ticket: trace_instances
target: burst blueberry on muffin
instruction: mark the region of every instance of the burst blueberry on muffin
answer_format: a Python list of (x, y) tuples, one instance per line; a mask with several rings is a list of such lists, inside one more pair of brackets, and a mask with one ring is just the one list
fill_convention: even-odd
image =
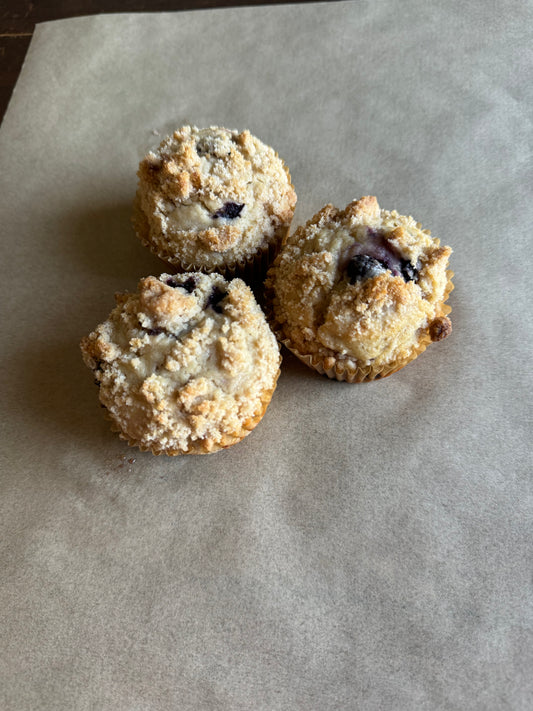
[(117, 305), (108, 318), (80, 343), (85, 364), (92, 370), (99, 389), (99, 395), (115, 430), (132, 445), (157, 454), (207, 453), (231, 446), (246, 436), (261, 420), (276, 386), (280, 364), (279, 346), (248, 286), (240, 279), (226, 280), (219, 274), (186, 273), (178, 275), (149, 276), (140, 281), (138, 292), (116, 295)]
[(451, 332), (450, 309), (445, 302), (452, 288), (452, 273), (447, 268), (451, 248), (444, 247), (412, 218), (380, 209), (376, 197), (365, 197), (350, 203), (343, 211), (328, 204), (306, 224), (289, 237), (268, 273), (266, 287), (271, 296), (272, 325), (281, 341), (305, 363), (330, 377), (351, 382), (370, 380), (390, 375), (418, 356), (430, 343), (441, 340)]
[(180, 270), (218, 271), (230, 275), (240, 274), (246, 269), (260, 271), (274, 256), (291, 223), (296, 201), (296, 196), (288, 170), (275, 151), (245, 130), (241, 132), (217, 127), (203, 128), (185, 126), (163, 140), (157, 150), (149, 153), (140, 164), (138, 173), (139, 181), (134, 208), (133, 225), (141, 241), (163, 260)]

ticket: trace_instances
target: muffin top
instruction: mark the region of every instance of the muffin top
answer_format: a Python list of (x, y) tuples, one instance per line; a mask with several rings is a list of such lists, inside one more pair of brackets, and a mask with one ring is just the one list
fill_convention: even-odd
[(293, 215), (296, 197), (287, 168), (274, 150), (246, 131), (239, 132), (217, 127), (201, 129), (186, 125), (163, 140), (158, 149), (149, 153), (140, 164), (138, 174), (139, 179), (134, 224), (142, 241), (166, 261), (182, 268), (211, 269), (247, 261), (258, 251), (265, 248), (287, 231)]
[(117, 294), (117, 305), (108, 318), (80, 343), (84, 361), (92, 369), (99, 388), (100, 399), (124, 438), (143, 449), (169, 454), (210, 452), (234, 443), (247, 434), (260, 419), (275, 387), (280, 365), (279, 347), (249, 287), (238, 278), (228, 282), (218, 274), (185, 273), (180, 275), (149, 276), (140, 281), (137, 293)]
[(377, 369), (408, 358), (416, 351), (421, 339), (439, 340), (451, 332), (451, 322), (444, 316), (443, 303), (450, 287), (446, 266), (452, 249), (444, 247), (412, 218), (380, 209), (376, 197), (368, 196), (352, 202), (342, 211), (328, 204), (306, 224), (289, 237), (269, 274), (267, 285), (274, 290), (274, 317), (283, 336), (299, 354), (317, 354), (326, 359), (344, 360), (357, 367), (371, 366)]

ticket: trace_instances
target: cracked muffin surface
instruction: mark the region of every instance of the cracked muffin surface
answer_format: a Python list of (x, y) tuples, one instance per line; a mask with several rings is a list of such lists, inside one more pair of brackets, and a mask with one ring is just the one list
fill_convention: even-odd
[(113, 429), (131, 444), (158, 454), (206, 453), (230, 446), (245, 437), (260, 421), (275, 389), (280, 367), (279, 347), (249, 287), (239, 279), (227, 281), (219, 274), (186, 273), (177, 275), (148, 276), (140, 281), (137, 293), (117, 294), (117, 305), (106, 320), (80, 342), (84, 362), (93, 372), (101, 401), (113, 423)]
[(250, 262), (275, 252), (291, 223), (296, 201), (296, 196), (287, 167), (274, 150), (245, 130), (241, 132), (218, 127), (200, 128), (186, 125), (163, 140), (157, 149), (149, 153), (140, 164), (138, 172), (139, 182), (134, 206), (133, 225), (141, 241), (162, 259), (180, 269), (238, 271)]
[(391, 374), (421, 353), (430, 342), (440, 340), (451, 332), (451, 321), (446, 317), (451, 309), (445, 303), (451, 288), (451, 273), (447, 268), (451, 248), (444, 247), (412, 218), (381, 209), (375, 197), (369, 196), (352, 202), (342, 211), (328, 204), (304, 226), (297, 229), (286, 241), (268, 274), (266, 286), (272, 297), (273, 325), (281, 340), (297, 355), (321, 372), (333, 377), (354, 381), (369, 380)]

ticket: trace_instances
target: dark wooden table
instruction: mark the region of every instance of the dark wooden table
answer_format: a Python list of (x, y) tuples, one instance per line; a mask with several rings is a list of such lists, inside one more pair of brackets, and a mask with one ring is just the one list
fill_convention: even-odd
[(85, 15), (118, 12), (149, 12), (180, 10), (187, 10), (250, 5), (258, 5), (281, 4), (301, 0), (151, 0), (51, 0), (2, 0), (2, 7), (0, 11), (0, 121), (2, 120), (21, 68), (36, 24), (41, 22)]

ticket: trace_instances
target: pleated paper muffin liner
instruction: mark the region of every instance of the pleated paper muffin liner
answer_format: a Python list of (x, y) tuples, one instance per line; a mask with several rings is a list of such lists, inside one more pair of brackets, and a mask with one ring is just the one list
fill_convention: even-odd
[[(235, 278), (240, 278), (248, 283), (253, 282), (262, 281), (270, 265), (274, 260), (278, 253), (285, 236), (289, 233), (290, 226), (284, 225), (274, 232), (274, 237), (267, 243), (261, 246), (252, 254), (247, 257), (232, 263), (211, 268), (196, 263), (180, 264), (179, 271), (200, 271), (204, 273), (210, 273), (217, 272), (223, 276), (228, 280)], [(163, 255), (159, 254), (160, 259), (164, 259)], [(176, 269), (175, 263), (173, 268)]]
[[(417, 344), (408, 355), (391, 363), (375, 366), (371, 365), (359, 366), (354, 358), (340, 356), (332, 351), (330, 355), (301, 353), (286, 334), (275, 316), (275, 306), (277, 299), (271, 281), (267, 278), (265, 289), (267, 300), (266, 313), (267, 319), (279, 342), (284, 346), (303, 363), (320, 374), (339, 381), (350, 383), (356, 383), (369, 382), (387, 377), (397, 372), (418, 357), (433, 342), (428, 331), (422, 333)], [(447, 283), (443, 299), (438, 308), (435, 317), (445, 317), (451, 313), (451, 306), (445, 303), (454, 287), (452, 280), (454, 273), (447, 269)]]

